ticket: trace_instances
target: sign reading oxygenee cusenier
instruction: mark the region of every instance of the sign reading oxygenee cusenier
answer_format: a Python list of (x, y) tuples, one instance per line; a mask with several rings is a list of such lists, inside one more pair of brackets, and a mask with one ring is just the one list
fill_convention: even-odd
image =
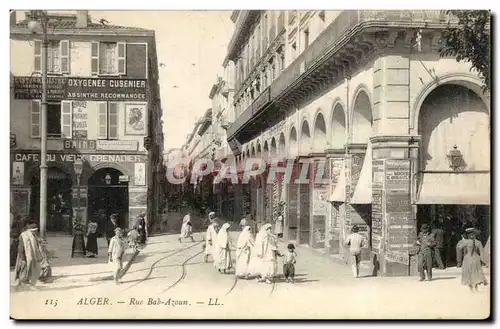
[[(147, 101), (147, 79), (87, 78), (52, 77), (48, 79), (48, 87), (47, 96), (49, 100), (91, 100), (114, 101), (139, 101), (143, 102)], [(42, 91), (42, 82), (40, 77), (14, 77), (14, 95), (15, 99), (41, 99)]]

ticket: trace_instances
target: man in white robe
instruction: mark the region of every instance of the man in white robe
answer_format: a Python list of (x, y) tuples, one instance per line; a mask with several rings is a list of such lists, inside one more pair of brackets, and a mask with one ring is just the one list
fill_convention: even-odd
[(182, 242), (182, 239), (185, 238), (192, 238), (190, 239), (194, 242), (195, 241), (193, 236), (192, 235), (192, 227), (190, 213), (189, 213), (184, 216), (180, 234), (179, 238), (179, 242)]
[(206, 233), (205, 246), (205, 262), (208, 262), (208, 258), (210, 255), (214, 256), (214, 245), (216, 241), (217, 237), (217, 233), (218, 225), (216, 221), (212, 219), (210, 224), (207, 229)]

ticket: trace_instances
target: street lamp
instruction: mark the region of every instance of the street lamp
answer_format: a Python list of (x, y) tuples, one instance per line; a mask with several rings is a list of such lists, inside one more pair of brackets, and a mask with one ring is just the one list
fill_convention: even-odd
[(28, 25), (29, 30), (34, 34), (38, 34), (42, 33), (43, 37), (42, 48), (42, 59), (41, 63), (42, 73), (42, 92), (40, 122), (41, 148), (40, 171), (40, 236), (43, 241), (46, 241), (47, 205), (47, 173), (48, 169), (47, 162), (47, 66), (48, 40), (47, 33), (48, 17), (46, 11), (31, 11), (31, 20)]
[(76, 159), (74, 162), (74, 167), (75, 173), (77, 177), (77, 202), (76, 207), (77, 209), (75, 221), (75, 225), (73, 225), (74, 230), (73, 235), (74, 233), (72, 252), (72, 258), (76, 255), (83, 257), (85, 256), (85, 248), (83, 234), (84, 234), (83, 230), (84, 226), (81, 222), (82, 218), (81, 219), (80, 202), (80, 181), (83, 170), (84, 163), (83, 163), (82, 159)]

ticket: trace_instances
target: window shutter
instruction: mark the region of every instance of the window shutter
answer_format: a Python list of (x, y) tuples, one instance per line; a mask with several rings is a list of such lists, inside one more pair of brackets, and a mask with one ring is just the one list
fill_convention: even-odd
[(118, 139), (119, 113), (119, 103), (110, 102), (109, 105), (109, 139)]
[(34, 138), (39, 138), (40, 136), (40, 119), (41, 101), (37, 100), (32, 100), (31, 103), (31, 133), (31, 137)]
[(94, 75), (98, 75), (99, 73), (99, 56), (100, 52), (99, 49), (99, 42), (93, 41), (91, 43), (91, 74)]
[(69, 40), (63, 40), (61, 41), (60, 42), (60, 49), (61, 73), (70, 73), (70, 45)]
[(108, 127), (107, 120), (108, 116), (107, 115), (107, 102), (99, 102), (98, 105), (98, 139), (107, 139), (107, 125)]
[(62, 138), (71, 139), (72, 137), (72, 127), (73, 123), (72, 116), (72, 101), (62, 101), (61, 104), (61, 132)]
[(41, 67), (42, 65), (41, 60), (42, 62), (42, 42), (39, 40), (35, 40), (34, 43), (34, 72), (40, 73), (42, 69)]
[(123, 75), (127, 74), (126, 73), (126, 44), (122, 42), (118, 42), (120, 43), (117, 43), (117, 60), (118, 74)]

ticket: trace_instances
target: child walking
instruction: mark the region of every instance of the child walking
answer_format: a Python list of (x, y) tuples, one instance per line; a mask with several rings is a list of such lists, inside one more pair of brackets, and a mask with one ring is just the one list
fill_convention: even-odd
[(297, 255), (295, 251), (295, 246), (292, 244), (288, 244), (287, 249), (288, 249), (284, 260), (283, 271), (285, 278), (287, 282), (293, 283), (294, 279), (295, 271), (295, 267), (296, 259)]

